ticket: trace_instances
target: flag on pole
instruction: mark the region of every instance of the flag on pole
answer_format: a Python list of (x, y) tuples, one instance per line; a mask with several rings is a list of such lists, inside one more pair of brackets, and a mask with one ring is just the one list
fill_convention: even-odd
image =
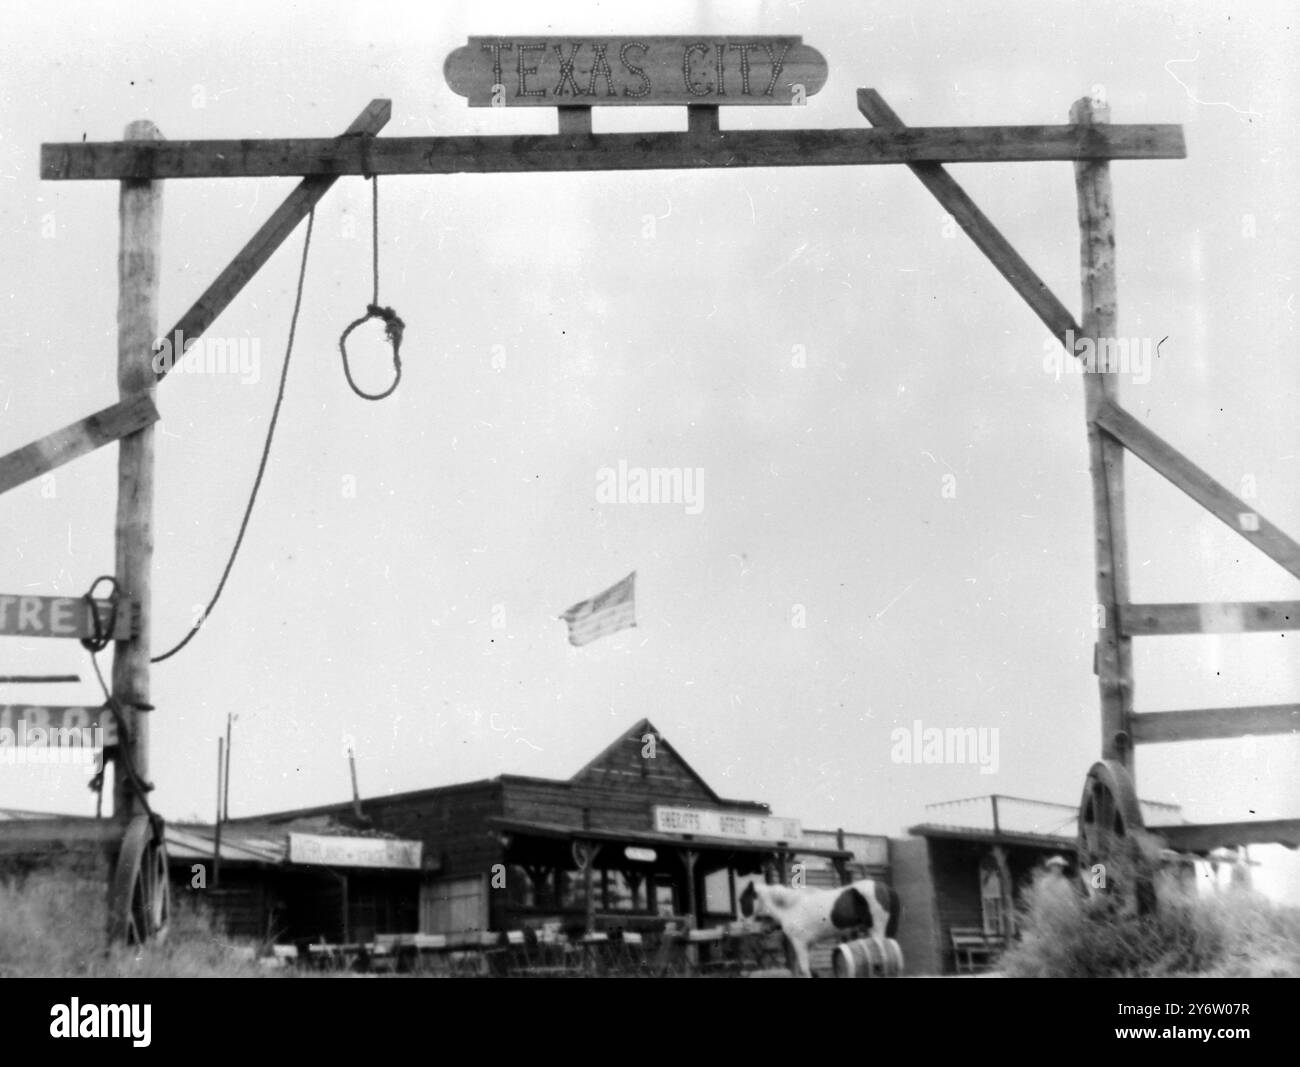
[(636, 626), (634, 593), (635, 571), (618, 583), (591, 599), (580, 602), (569, 608), (559, 617), (567, 623), (569, 640), (572, 645), (580, 647), (602, 637), (622, 629)]

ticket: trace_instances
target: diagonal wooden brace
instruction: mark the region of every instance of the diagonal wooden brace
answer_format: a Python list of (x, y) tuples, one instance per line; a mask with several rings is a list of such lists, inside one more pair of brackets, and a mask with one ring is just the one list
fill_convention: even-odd
[[(1078, 336), (1082, 331), (1073, 316), (941, 164), (928, 162), (909, 164), (909, 168), (950, 214), (1071, 355), (1075, 354), (1071, 338)], [(906, 129), (900, 118), (874, 89), (859, 89), (857, 96), (858, 109), (873, 126), (889, 129)]]
[[(164, 338), (170, 341), (180, 341), (180, 346), (173, 343), (172, 354), (179, 359), (177, 348), (203, 334), (321, 199), (338, 179), (333, 174), (305, 177)], [(363, 137), (373, 135), (385, 126), (391, 117), (391, 100), (377, 99), (371, 102), (348, 128), (343, 137)], [(173, 364), (163, 361), (154, 365), (159, 381), (165, 376)]]
[(157, 421), (160, 415), (149, 395), (142, 393), (123, 400), (29, 444), (0, 457), (0, 493), (6, 492), (102, 446), (116, 441)]
[(1300, 544), (1260, 515), (1113, 401), (1106, 400), (1101, 403), (1095, 415), (1097, 425), (1157, 472), (1294, 576), (1300, 579)]

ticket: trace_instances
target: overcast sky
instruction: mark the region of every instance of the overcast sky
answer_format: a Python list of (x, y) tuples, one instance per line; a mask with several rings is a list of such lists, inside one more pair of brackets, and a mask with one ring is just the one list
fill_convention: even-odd
[[(384, 178), (380, 183), (382, 299), (406, 319), (405, 378), (394, 398), (366, 404), (346, 388), (336, 337), (370, 300), (370, 187), (344, 178), (321, 203), (285, 406), (262, 495), (222, 603), (191, 646), (153, 671), (155, 804), (171, 818), (212, 815), (217, 735), (235, 712), (232, 815), (345, 799), (349, 740), (365, 796), (512, 773), (565, 777), (645, 715), (723, 796), (763, 801), (808, 825), (893, 834), (923, 819), (925, 803), (994, 792), (1073, 804), (1101, 742), (1092, 662), (1093, 548), (1081, 377), (1048, 372), (1048, 332), (904, 167)], [(662, 3), (643, 8), (557, 1), (543, 5), (175, 3), (22, 5), (6, 11), (0, 69), (0, 451), (14, 448), (115, 401), (116, 183), (39, 181), (41, 142), (118, 139), (131, 119), (150, 118), (169, 139), (336, 135), (376, 96), (394, 101), (388, 135), (553, 132), (552, 111), (470, 109), (443, 81), (443, 57), (472, 34), (800, 34), (827, 58), (830, 79), (804, 109), (724, 109), (726, 128), (861, 127), (854, 90), (874, 86), (910, 125), (1062, 124), (1073, 101), (1102, 84), (1117, 122), (1183, 123), (1187, 160), (1114, 163), (1120, 334), (1160, 346), (1148, 373), (1121, 381), (1125, 406), (1283, 529), (1299, 534), (1296, 298), (1297, 36), (1283, 5), (1124, 3)], [(177, 641), (217, 583), (251, 484), (281, 365), (303, 235), (300, 228), (210, 333), (258, 346), (250, 374), (176, 374), (159, 389), (154, 650)], [(1140, 602), (1297, 598), (1297, 582), (1132, 458), (1127, 463), (1132, 597)], [(77, 595), (112, 566), (116, 449), (106, 448), (0, 499), (2, 591)], [(1138, 753), (1139, 791), (1203, 820), (1300, 815), (1297, 738), (1156, 745)], [(1151, 638), (1137, 643), (1137, 705), (1142, 711), (1300, 699), (1294, 636)], [(165, 184), (161, 328), (172, 324), (291, 188), (289, 179), (176, 180)], [(1078, 228), (1072, 166), (1067, 163), (957, 165), (950, 169), (1070, 309), (1079, 308)], [(998, 769), (893, 762), (890, 731), (915, 722), (998, 731)], [(700, 506), (600, 503), (597, 472), (620, 464), (702, 471)], [(638, 627), (575, 650), (556, 615), (636, 569)], [(91, 812), (83, 771), (3, 770), (0, 806)], [(2, 638), (0, 674), (89, 671), (77, 643)], [(686, 128), (682, 110), (615, 108), (596, 115), (598, 130)], [(93, 680), (77, 686), (7, 687), (0, 702), (98, 703)], [(358, 339), (355, 374), (372, 391), (388, 384), (385, 349)]]

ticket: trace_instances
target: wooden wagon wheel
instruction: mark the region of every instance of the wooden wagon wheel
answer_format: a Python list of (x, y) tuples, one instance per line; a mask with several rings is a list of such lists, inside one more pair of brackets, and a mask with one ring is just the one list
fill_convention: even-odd
[(109, 930), (112, 941), (136, 946), (164, 940), (171, 917), (170, 889), (165, 846), (150, 817), (142, 815), (134, 818), (128, 826), (115, 864), (109, 895)]
[[(1094, 764), (1087, 775), (1079, 810), (1077, 851), (1079, 873), (1091, 895), (1103, 890), (1123, 906), (1132, 903), (1140, 915), (1155, 911), (1156, 901), (1154, 885), (1155, 864), (1151, 856), (1151, 843), (1155, 839), (1145, 829), (1132, 778), (1120, 761), (1102, 760)], [(1096, 868), (1104, 878), (1104, 889), (1093, 884), (1093, 873)]]

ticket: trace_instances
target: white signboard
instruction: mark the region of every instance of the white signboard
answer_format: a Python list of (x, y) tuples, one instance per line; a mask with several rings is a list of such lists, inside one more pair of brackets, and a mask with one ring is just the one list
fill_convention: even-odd
[(289, 833), (289, 863), (344, 867), (389, 868), (419, 870), (421, 866), (422, 842), (401, 840)]
[(756, 841), (795, 842), (800, 840), (802, 833), (800, 822), (795, 819), (743, 815), (704, 809), (654, 806), (655, 828), (658, 832)]

